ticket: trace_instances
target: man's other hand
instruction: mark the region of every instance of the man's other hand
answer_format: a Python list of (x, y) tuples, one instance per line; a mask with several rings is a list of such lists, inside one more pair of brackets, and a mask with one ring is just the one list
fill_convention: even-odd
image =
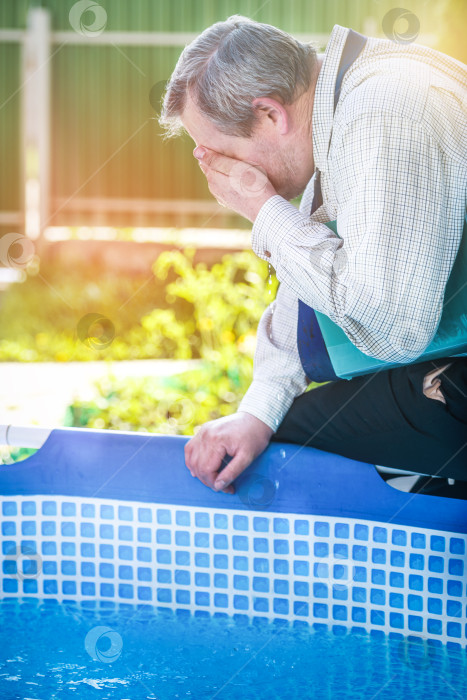
[[(186, 465), (194, 477), (198, 477), (204, 484), (215, 490), (233, 494), (235, 490), (231, 482), (245, 470), (258, 455), (262, 453), (267, 446), (274, 431), (261, 420), (250, 414), (242, 412), (237, 413), (214, 420), (202, 425), (194, 437), (186, 443), (184, 450)], [(230, 455), (232, 459), (222, 470), (221, 474), (217, 474), (226, 455)]]

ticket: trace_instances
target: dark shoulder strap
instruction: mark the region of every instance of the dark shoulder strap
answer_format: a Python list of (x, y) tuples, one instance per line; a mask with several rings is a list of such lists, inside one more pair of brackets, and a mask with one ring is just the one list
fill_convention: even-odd
[[(342, 81), (346, 72), (362, 51), (367, 41), (366, 37), (350, 29), (342, 52), (337, 74), (335, 85), (334, 98), (334, 112), (340, 96)], [(314, 183), (314, 192), (310, 215), (314, 213), (323, 203), (320, 178), (320, 172), (316, 168)]]
[(339, 66), (335, 84), (334, 101), (334, 111), (335, 109), (340, 95), (343, 78), (346, 72), (357, 58), (363, 49), (367, 41), (368, 38), (351, 29), (350, 29), (342, 52)]

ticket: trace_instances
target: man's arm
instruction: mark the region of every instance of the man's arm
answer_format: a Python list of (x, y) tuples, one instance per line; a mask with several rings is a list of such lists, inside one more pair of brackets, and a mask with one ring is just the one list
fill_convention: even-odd
[[(298, 300), (286, 286), (280, 285), (276, 299), (263, 313), (258, 326), (257, 344), (254, 362), (254, 378), (235, 414), (211, 421), (203, 425), (185, 447), (185, 460), (190, 472), (209, 487), (233, 494), (233, 487), (229, 485), (267, 446), (273, 433), (277, 430), (295, 397), (304, 392), (308, 384), (298, 356), (296, 335)], [(215, 484), (219, 470), (226, 455), (232, 455), (232, 459), (218, 477), (225, 481), (227, 485)]]
[(306, 390), (308, 383), (299, 358), (297, 343), (298, 299), (288, 287), (281, 284), (278, 289), (276, 299), (264, 312), (258, 325), (257, 334), (257, 343), (254, 360), (253, 380), (237, 410), (254, 415), (276, 431), (295, 398)]
[(386, 361), (410, 362), (418, 357), (431, 341), (436, 331), (442, 310), (445, 285), (451, 270), (460, 241), (462, 226), (459, 226), (458, 239), (453, 241), (452, 222), (458, 218), (462, 222), (464, 202), (454, 199), (446, 183), (449, 160), (437, 143), (418, 122), (390, 114), (369, 113), (353, 120), (333, 145), (331, 178), (338, 204), (337, 226), (341, 240), (277, 195), (269, 199), (261, 208), (253, 228), (253, 251), (274, 266), (278, 279), (311, 307), (328, 315), (362, 352)]

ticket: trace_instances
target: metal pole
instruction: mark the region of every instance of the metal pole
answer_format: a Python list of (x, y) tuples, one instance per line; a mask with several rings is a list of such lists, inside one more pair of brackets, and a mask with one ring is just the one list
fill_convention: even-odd
[(8, 445), (18, 447), (40, 448), (47, 439), (52, 431), (52, 428), (48, 428), (24, 426), (0, 425), (0, 445)]
[(38, 254), (43, 242), (43, 231), (49, 215), (50, 179), (50, 48), (51, 44), (50, 13), (45, 8), (36, 7), (29, 10), (27, 18), (27, 29), (23, 46), (23, 80), (22, 103), (23, 148), (24, 205), (25, 209), (25, 235), (34, 241)]

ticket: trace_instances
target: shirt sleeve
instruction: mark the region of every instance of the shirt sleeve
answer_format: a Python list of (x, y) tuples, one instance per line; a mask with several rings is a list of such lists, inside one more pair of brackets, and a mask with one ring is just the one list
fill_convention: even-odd
[(272, 430), (276, 431), (290, 407), (295, 397), (306, 390), (308, 383), (299, 358), (296, 337), (298, 314), (298, 300), (294, 293), (285, 285), (280, 285), (275, 299), (264, 311), (257, 328), (257, 342), (254, 360), (253, 381), (244, 396), (237, 410), (249, 413), (266, 423)]
[(445, 286), (455, 258), (447, 227), (450, 207), (455, 203), (446, 201), (449, 189), (445, 185), (445, 156), (436, 141), (419, 122), (392, 114), (369, 112), (352, 119), (334, 142), (330, 156), (331, 169), (328, 177), (337, 199), (337, 237), (323, 225), (298, 212), (295, 207), (278, 195), (271, 198), (263, 205), (253, 225), (252, 246), (255, 253), (273, 264), (278, 279), (311, 307), (326, 314), (343, 329), (350, 341), (364, 353), (384, 361), (410, 362), (423, 353), (435, 334), (441, 316)]

